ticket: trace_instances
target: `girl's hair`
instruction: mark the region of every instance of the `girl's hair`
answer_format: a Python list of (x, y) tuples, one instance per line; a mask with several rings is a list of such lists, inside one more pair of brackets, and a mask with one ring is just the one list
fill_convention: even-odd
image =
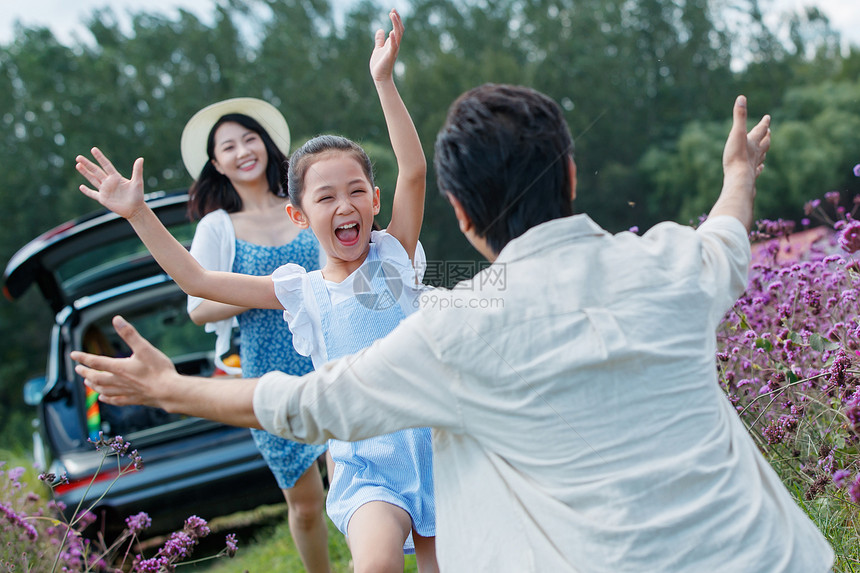
[(189, 199), (187, 213), (190, 219), (198, 219), (207, 214), (218, 209), (223, 209), (229, 213), (241, 211), (242, 201), (228, 177), (218, 172), (211, 161), (214, 157), (215, 134), (220, 126), (228, 122), (234, 122), (256, 133), (261, 137), (268, 155), (266, 174), (270, 192), (279, 197), (286, 196), (285, 187), (288, 163), (288, 158), (281, 152), (268, 133), (255, 119), (243, 114), (231, 113), (221, 117), (210, 130), (207, 142), (207, 154), (210, 161), (206, 162), (201, 172), (189, 189)]
[(308, 141), (293, 153), (289, 161), (288, 176), (288, 189), (290, 201), (294, 206), (300, 209), (304, 188), (305, 177), (310, 166), (324, 155), (335, 153), (345, 153), (354, 157), (362, 168), (373, 188), (374, 182), (372, 164), (367, 154), (358, 144), (344, 137), (333, 135), (320, 135)]

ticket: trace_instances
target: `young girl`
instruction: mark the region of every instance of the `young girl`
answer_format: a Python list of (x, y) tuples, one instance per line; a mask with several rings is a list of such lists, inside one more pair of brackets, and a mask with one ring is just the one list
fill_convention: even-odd
[[(266, 276), (283, 264), (293, 262), (314, 270), (319, 268), (320, 252), (319, 245), (312, 233), (293, 224), (284, 224), (284, 208), (287, 203), (286, 174), (290, 137), (287, 121), (275, 107), (264, 101), (252, 98), (235, 98), (209, 105), (198, 112), (187, 122), (181, 138), (182, 157), (188, 172), (195, 180), (189, 191), (189, 215), (198, 221), (190, 253), (207, 269)], [(290, 330), (277, 310), (245, 308), (189, 296), (188, 311), (193, 321), (216, 333), (216, 361), (223, 370), (250, 378), (275, 370), (300, 375), (313, 369), (311, 361), (294, 350)], [(315, 460), (326, 451), (324, 446), (301, 444), (252, 428), (254, 440), (272, 472), (287, 501), (289, 528), (304, 566), (309, 573), (330, 571), (326, 523), (323, 514), (325, 492)], [(221, 357), (229, 348), (234, 324), (239, 325), (241, 371), (223, 364)]]
[[(142, 158), (135, 161), (131, 180), (125, 179), (97, 148), (92, 151), (100, 166), (79, 155), (77, 169), (98, 191), (81, 185), (82, 192), (129, 220), (159, 263), (188, 294), (227, 303), (262, 308), (284, 308), (298, 352), (312, 355), (316, 365), (357, 351), (391, 331), (415, 306), (421, 285), (413, 264), (423, 215), (426, 164), (416, 130), (394, 84), (392, 73), (404, 27), (397, 12), (389, 13), (394, 28), (386, 40), (383, 30), (377, 31), (370, 66), (399, 168), (391, 221), (386, 231), (371, 231), (380, 204), (379, 189), (374, 186), (370, 161), (360, 147), (345, 138), (324, 136), (313, 139), (296, 151), (290, 162), (288, 216), (298, 226), (312, 229), (328, 258), (324, 269), (308, 273), (297, 265), (286, 265), (267, 278), (203, 270), (165, 229), (143, 201)], [(407, 430), (354, 443), (330, 441), (330, 450), (336, 463), (327, 505), (330, 517), (348, 538), (356, 571), (403, 571), (403, 550), (410, 551), (413, 543), (420, 571), (437, 571), (430, 432), (424, 428)]]

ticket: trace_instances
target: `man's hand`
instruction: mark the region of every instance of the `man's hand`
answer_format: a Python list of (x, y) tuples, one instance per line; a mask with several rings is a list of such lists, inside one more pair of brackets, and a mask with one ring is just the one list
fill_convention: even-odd
[(200, 417), (240, 427), (261, 428), (253, 409), (253, 399), (257, 379), (209, 378), (179, 375), (170, 359), (141, 336), (135, 328), (119, 316), (113, 318), (113, 327), (133, 351), (129, 358), (113, 358), (75, 351), (70, 354), (71, 358), (79, 363), (75, 368), (76, 372), (84, 378), (86, 385), (99, 393), (99, 400), (105, 403), (118, 406), (133, 405), (143, 405), (161, 408), (168, 412)]
[(709, 213), (709, 217), (725, 215), (734, 217), (741, 221), (748, 230), (752, 227), (756, 179), (762, 171), (765, 157), (771, 143), (770, 116), (766, 114), (753, 129), (747, 132), (746, 128), (747, 114), (747, 102), (745, 96), (738, 96), (734, 104), (733, 117), (733, 124), (725, 145), (722, 162), (724, 174), (723, 187), (719, 198)]
[(764, 160), (770, 145), (771, 138), (770, 129), (770, 115), (765, 115), (754, 128), (747, 133), (746, 129), (747, 113), (747, 104), (745, 96), (739, 96), (736, 101), (733, 112), (733, 124), (724, 149), (723, 158), (723, 169), (726, 176), (745, 178), (749, 184), (753, 184), (764, 168)]
[(171, 360), (141, 336), (132, 325), (119, 316), (113, 318), (113, 325), (117, 332), (133, 351), (130, 358), (113, 358), (75, 351), (70, 355), (73, 360), (79, 363), (75, 368), (76, 372), (84, 378), (88, 386), (100, 394), (99, 400), (108, 404), (119, 406), (138, 404), (162, 408), (169, 411), (170, 400), (165, 398), (170, 396), (172, 382), (179, 376)]

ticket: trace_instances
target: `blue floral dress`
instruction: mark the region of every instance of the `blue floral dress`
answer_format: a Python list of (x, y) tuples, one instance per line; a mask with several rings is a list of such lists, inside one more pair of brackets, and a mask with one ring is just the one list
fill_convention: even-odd
[[(302, 375), (314, 369), (311, 359), (297, 353), (293, 347), (292, 336), (282, 311), (267, 309), (251, 309), (238, 316), (240, 335), (240, 357), (243, 377), (259, 377), (268, 372), (276, 370), (293, 375)], [(237, 239), (233, 272), (256, 275), (268, 275), (288, 261), (312, 269), (319, 268), (319, 245), (311, 231), (303, 229), (297, 237), (287, 244), (275, 247), (258, 245)], [(295, 483), (326, 449), (325, 445), (305, 445), (281, 438), (264, 431), (252, 429), (252, 433), (257, 446), (274, 475), (281, 489), (291, 488)]]

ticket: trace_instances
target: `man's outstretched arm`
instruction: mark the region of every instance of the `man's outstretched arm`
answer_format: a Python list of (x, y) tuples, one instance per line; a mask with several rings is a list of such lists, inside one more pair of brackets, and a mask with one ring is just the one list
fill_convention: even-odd
[(724, 179), (721, 194), (710, 212), (709, 217), (724, 215), (733, 216), (742, 222), (749, 232), (753, 221), (753, 215), (756, 179), (764, 167), (764, 158), (770, 146), (770, 115), (765, 115), (753, 129), (747, 132), (746, 128), (747, 114), (747, 102), (745, 96), (739, 96), (735, 101), (733, 113), (733, 124), (725, 145), (723, 156)]
[(99, 401), (118, 406), (138, 404), (161, 408), (169, 412), (191, 415), (241, 427), (261, 428), (253, 410), (253, 395), (258, 379), (212, 378), (193, 377), (180, 375), (169, 358), (143, 338), (132, 325), (117, 315), (113, 320), (114, 328), (132, 350), (132, 356), (127, 358), (113, 358), (76, 351), (71, 353), (71, 358), (77, 362), (76, 372), (84, 378), (87, 385), (100, 394)]
[(99, 400), (114, 405), (142, 404), (242, 427), (261, 428), (284, 437), (307, 443), (323, 443), (330, 438), (353, 441), (412, 427), (432, 427), (462, 430), (463, 422), (451, 384), (443, 382), (458, 378), (440, 359), (427, 333), (425, 321), (416, 313), (404, 320), (391, 334), (358, 353), (329, 362), (319, 370), (297, 377), (278, 372), (255, 379), (230, 379), (191, 377), (178, 374), (169, 358), (149, 343), (129, 324), (120, 317), (114, 317), (114, 327), (134, 352), (127, 358), (111, 358), (79, 352), (71, 352), (71, 358), (80, 363), (76, 369), (90, 387), (100, 393)]

